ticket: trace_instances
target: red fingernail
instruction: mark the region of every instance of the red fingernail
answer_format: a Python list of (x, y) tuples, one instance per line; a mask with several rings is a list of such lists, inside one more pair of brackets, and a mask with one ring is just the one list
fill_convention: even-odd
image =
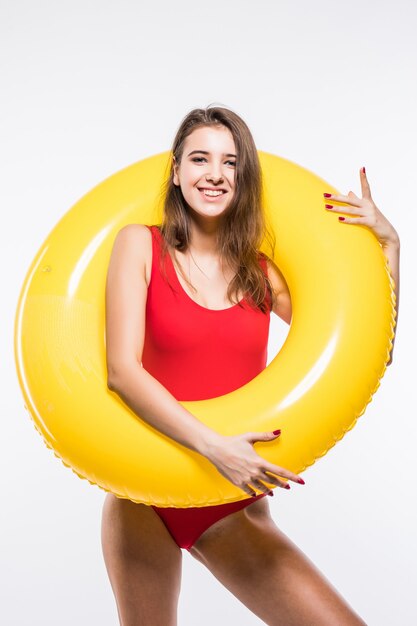
[(322, 194), (325, 196), (323, 197), (329, 198), (327, 197), (331, 197), (332, 194), (326, 193)]
[(338, 216), (340, 217), (338, 218), (340, 222), (341, 221), (345, 221), (345, 217)]
[(365, 167), (362, 167), (362, 171), (365, 175), (366, 172)]
[(281, 434), (281, 430), (277, 430), (273, 431), (274, 436), (275, 435), (277, 435)]
[(290, 489), (290, 485), (287, 483), (284, 488), (289, 489)]
[(300, 478), (300, 479), (297, 480), (297, 482), (301, 484), (305, 484), (304, 480)]
[(325, 208), (333, 208), (333, 205), (325, 204)]
[(274, 495), (273, 491), (271, 491), (267, 494), (270, 496), (274, 496)]

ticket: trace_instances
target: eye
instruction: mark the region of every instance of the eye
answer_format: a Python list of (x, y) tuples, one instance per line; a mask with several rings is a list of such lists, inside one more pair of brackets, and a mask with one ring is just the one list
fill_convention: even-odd
[[(207, 160), (203, 157), (194, 157), (191, 159), (193, 162), (200, 163), (203, 161), (205, 161)], [(228, 163), (232, 165), (232, 166), (236, 166), (236, 161), (229, 160), (225, 162)]]

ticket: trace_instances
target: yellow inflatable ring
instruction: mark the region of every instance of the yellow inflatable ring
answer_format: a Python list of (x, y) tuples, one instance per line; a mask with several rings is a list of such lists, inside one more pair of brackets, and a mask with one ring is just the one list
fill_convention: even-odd
[[(118, 496), (148, 504), (180, 507), (213, 505), (247, 499), (247, 494), (224, 478), (209, 461), (158, 432), (133, 413), (118, 396), (107, 389), (105, 351), (105, 281), (111, 249), (117, 232), (127, 223), (159, 223), (162, 215), (162, 185), (168, 174), (171, 154), (166, 152), (134, 164), (108, 178), (83, 197), (56, 225), (33, 260), (21, 291), (15, 321), (15, 355), (20, 385), (29, 411), (46, 444), (77, 475)], [(264, 180), (264, 197), (268, 218), (277, 238), (275, 261), (286, 278), (292, 299), (293, 317), (288, 336), (278, 355), (255, 379), (231, 393), (214, 399), (181, 403), (196, 417), (223, 435), (283, 429), (281, 437), (273, 442), (255, 444), (257, 452), (269, 461), (299, 473), (323, 456), (355, 423), (378, 388), (388, 360), (395, 328), (395, 295), (387, 261), (375, 236), (366, 226), (341, 224), (334, 213), (324, 211), (323, 191), (338, 192), (327, 183), (298, 165), (273, 155), (259, 152)]]

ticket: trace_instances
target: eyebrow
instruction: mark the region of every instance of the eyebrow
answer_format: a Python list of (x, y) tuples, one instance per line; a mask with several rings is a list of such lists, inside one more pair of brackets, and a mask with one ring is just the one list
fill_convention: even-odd
[[(190, 156), (194, 154), (199, 153), (207, 155), (210, 153), (207, 151), (199, 150), (195, 150), (191, 152), (186, 156)], [(223, 154), (223, 156), (236, 158), (236, 156), (235, 154), (227, 153), (228, 154)]]

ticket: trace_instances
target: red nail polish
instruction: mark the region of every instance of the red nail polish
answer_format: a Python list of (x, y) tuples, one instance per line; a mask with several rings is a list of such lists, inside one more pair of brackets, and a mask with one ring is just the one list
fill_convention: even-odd
[(300, 478), (301, 479), (299, 479), (296, 481), (300, 484), (304, 484), (303, 485), (305, 484), (304, 480)]
[(277, 435), (281, 434), (281, 430), (277, 430), (273, 431), (274, 436), (275, 435)]
[(287, 483), (284, 488), (286, 489), (290, 489), (290, 485)]
[(340, 217), (338, 218), (340, 222), (341, 221), (345, 221), (345, 217), (338, 216)]
[(332, 194), (327, 193), (323, 193), (323, 196), (327, 198), (331, 197)]
[(333, 205), (325, 204), (325, 208), (333, 208)]
[(267, 495), (271, 496), (275, 496), (274, 495), (273, 491), (270, 491), (270, 493), (269, 491)]
[(362, 171), (365, 175), (366, 172), (365, 167), (362, 167)]

